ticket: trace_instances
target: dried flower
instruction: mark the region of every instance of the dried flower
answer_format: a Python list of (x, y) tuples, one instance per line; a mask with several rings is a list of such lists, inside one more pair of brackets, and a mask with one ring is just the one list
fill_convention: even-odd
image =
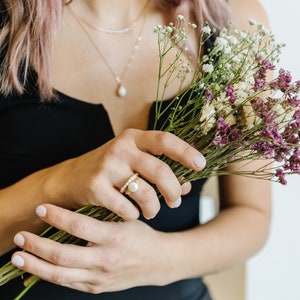
[[(187, 141), (202, 152), (207, 159), (207, 167), (200, 173), (189, 170), (165, 157), (161, 158), (170, 165), (178, 177), (191, 181), (216, 175), (224, 175), (229, 174), (224, 168), (235, 163), (250, 160), (266, 160), (266, 165), (258, 170), (243, 171), (237, 169), (233, 174), (276, 181), (283, 184), (287, 183), (286, 174), (300, 174), (300, 102), (299, 97), (300, 85), (299, 81), (293, 82), (290, 72), (281, 68), (274, 80), (268, 81), (269, 72), (275, 72), (283, 44), (277, 44), (272, 33), (262, 25), (251, 19), (249, 31), (240, 31), (232, 26), (221, 31), (215, 42), (214, 46), (200, 61), (194, 77), (189, 89), (180, 95), (173, 101), (174, 110), (180, 102), (181, 110), (177, 112), (173, 110), (168, 123), (164, 122), (164, 128), (156, 128), (172, 132)], [(213, 34), (214, 30), (205, 25), (202, 31), (200, 48), (204, 46), (206, 40)], [(161, 115), (158, 109), (157, 118), (157, 125)], [(188, 103), (184, 105), (184, 97), (188, 97)], [(167, 81), (170, 76), (164, 74), (161, 79), (165, 76)]]
[[(155, 128), (171, 132), (183, 139), (203, 153), (206, 158), (207, 166), (202, 172), (195, 172), (164, 156), (159, 157), (164, 161), (168, 163), (178, 178), (183, 178), (186, 182), (214, 176), (232, 174), (224, 169), (225, 167), (248, 160), (267, 159), (265, 166), (257, 170), (235, 170), (234, 174), (275, 181), (283, 184), (287, 184), (286, 174), (300, 174), (300, 101), (299, 97), (300, 81), (293, 82), (290, 72), (280, 68), (278, 74), (273, 80), (268, 81), (268, 72), (276, 70), (275, 63), (279, 60), (282, 44), (276, 44), (273, 34), (262, 25), (253, 20), (249, 21), (252, 30), (246, 31), (240, 31), (232, 26), (221, 31), (215, 42), (214, 46), (199, 62), (189, 88), (183, 93), (179, 86), (179, 92), (170, 105), (172, 113), (160, 129), (156, 127), (165, 112), (161, 110), (161, 102), (159, 95), (163, 98), (167, 88), (174, 78), (180, 78), (180, 83), (185, 80), (186, 74), (190, 72), (190, 68), (181, 57), (183, 51), (188, 51), (185, 44), (188, 34), (184, 25), (185, 20), (183, 16), (178, 16), (178, 27), (171, 23), (167, 26), (157, 25), (154, 30), (158, 36), (160, 62), (157, 93)], [(105, 208), (88, 206), (81, 209), (81, 213), (103, 220), (120, 221), (120, 218)], [(9, 262), (0, 269), (0, 285), (24, 273)], [(49, 238), (62, 242), (81, 243), (80, 240), (64, 232), (59, 231)], [(205, 25), (201, 32), (200, 49), (217, 30)], [(166, 54), (173, 48), (177, 48), (177, 53), (174, 59), (166, 69), (162, 67)], [(191, 24), (188, 28), (193, 29), (197, 27)], [(29, 286), (18, 299), (31, 287)], [(33, 285), (39, 278), (34, 278)]]

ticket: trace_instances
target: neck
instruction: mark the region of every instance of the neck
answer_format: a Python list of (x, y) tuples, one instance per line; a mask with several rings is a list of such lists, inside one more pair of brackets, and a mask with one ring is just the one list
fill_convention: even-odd
[(73, 0), (71, 4), (70, 4), (75, 11), (80, 13), (81, 16), (89, 19), (92, 23), (97, 24), (104, 27), (115, 29), (125, 27), (136, 18), (136, 17), (141, 11), (146, 4), (147, 0), (86, 0)]

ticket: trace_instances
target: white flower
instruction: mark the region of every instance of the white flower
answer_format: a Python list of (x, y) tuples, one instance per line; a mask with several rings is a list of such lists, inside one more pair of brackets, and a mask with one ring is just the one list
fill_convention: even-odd
[(261, 121), (261, 120), (256, 114), (251, 105), (252, 104), (244, 104), (242, 108), (242, 117), (244, 118), (246, 127), (248, 130), (251, 129)]
[(277, 124), (281, 126), (280, 130), (278, 131), (281, 133), (284, 131), (286, 124), (293, 120), (294, 114), (296, 109), (295, 107), (295, 110), (291, 109), (285, 109), (281, 104), (277, 103), (270, 109), (275, 112), (277, 116), (274, 120)]
[(226, 124), (230, 125), (231, 126), (236, 124), (236, 119), (232, 113), (231, 113), (227, 115), (224, 120)]
[(211, 28), (207, 25), (203, 27), (201, 31), (204, 33), (209, 35), (210, 33), (211, 35)]
[(216, 112), (214, 106), (211, 104), (213, 103), (206, 103), (206, 105), (202, 108), (201, 113), (199, 120), (202, 126), (201, 129), (202, 134), (206, 135), (207, 134), (209, 130), (213, 128), (216, 122), (216, 120), (215, 116)]
[(162, 25), (158, 25), (154, 27), (154, 33), (158, 33), (162, 30), (163, 26)]
[(194, 23), (189, 23), (189, 25), (192, 29), (196, 29), (197, 27), (198, 26)]
[(208, 73), (212, 73), (214, 70), (214, 66), (211, 64), (204, 64), (203, 67), (203, 72)]
[(200, 90), (204, 89), (205, 85), (202, 81), (198, 86), (198, 87)]
[(211, 104), (213, 103), (206, 103), (204, 107), (203, 107), (201, 111), (201, 115), (199, 121), (202, 122), (206, 121), (215, 116), (216, 111), (213, 105)]
[(172, 33), (173, 29), (171, 26), (166, 26), (165, 29), (167, 33)]
[(182, 15), (178, 15), (177, 18), (178, 21), (185, 21), (185, 17)]
[(230, 43), (234, 45), (238, 44), (238, 40), (233, 36), (229, 36), (228, 40), (229, 40)]
[(257, 21), (254, 19), (249, 19), (249, 24), (252, 26), (257, 25)]
[(228, 42), (225, 38), (221, 37), (217, 37), (216, 40), (215, 45), (220, 47), (222, 49), (229, 44), (228, 43)]
[(210, 61), (209, 60), (209, 56), (207, 55), (203, 55), (202, 60), (204, 62)]

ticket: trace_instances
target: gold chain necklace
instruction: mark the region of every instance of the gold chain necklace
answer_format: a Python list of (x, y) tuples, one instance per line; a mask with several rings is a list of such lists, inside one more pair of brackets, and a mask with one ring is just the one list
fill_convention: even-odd
[(117, 30), (104, 28), (103, 27), (93, 24), (92, 24), (85, 19), (74, 11), (69, 7), (73, 14), (79, 19), (83, 22), (89, 27), (98, 31), (99, 31), (110, 34), (121, 34), (126, 33), (130, 31), (137, 25), (138, 21), (144, 13), (145, 10), (147, 6), (148, 2), (145, 2), (145, 4), (138, 15), (133, 22), (126, 27), (121, 29), (115, 29)]
[(123, 83), (124, 78), (128, 71), (131, 66), (132, 62), (134, 59), (137, 51), (139, 47), (140, 42), (142, 39), (142, 35), (145, 23), (146, 17), (146, 13), (144, 13), (144, 16), (142, 25), (139, 33), (135, 43), (133, 47), (132, 52), (130, 56), (123, 72), (120, 77), (118, 76), (110, 65), (108, 61), (100, 50), (98, 46), (86, 29), (83, 24), (81, 19), (74, 13), (72, 9), (68, 6), (69, 9), (71, 14), (77, 22), (94, 47), (97, 52), (104, 62), (112, 74), (117, 83), (116, 94), (119, 97), (125, 97), (127, 93), (127, 89), (125, 87)]

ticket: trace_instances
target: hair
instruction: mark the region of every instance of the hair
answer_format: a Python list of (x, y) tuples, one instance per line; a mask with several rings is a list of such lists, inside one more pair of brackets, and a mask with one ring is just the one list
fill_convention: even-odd
[[(50, 75), (52, 51), (52, 44), (55, 33), (60, 23), (64, 5), (73, 1), (55, 0), (48, 1), (34, 0), (3, 0), (0, 4), (0, 56), (1, 60), (0, 65), (0, 93), (7, 95), (14, 92), (21, 94), (26, 90), (26, 82), (31, 71), (35, 72), (37, 76), (37, 80), (36, 84), (42, 99), (49, 99), (53, 97), (53, 92)], [(227, 3), (223, 0), (151, 0), (155, 5), (161, 9), (167, 9), (171, 12), (170, 20), (174, 19), (175, 15), (183, 12), (197, 24), (200, 29), (206, 21), (218, 29), (226, 26), (228, 15)]]

